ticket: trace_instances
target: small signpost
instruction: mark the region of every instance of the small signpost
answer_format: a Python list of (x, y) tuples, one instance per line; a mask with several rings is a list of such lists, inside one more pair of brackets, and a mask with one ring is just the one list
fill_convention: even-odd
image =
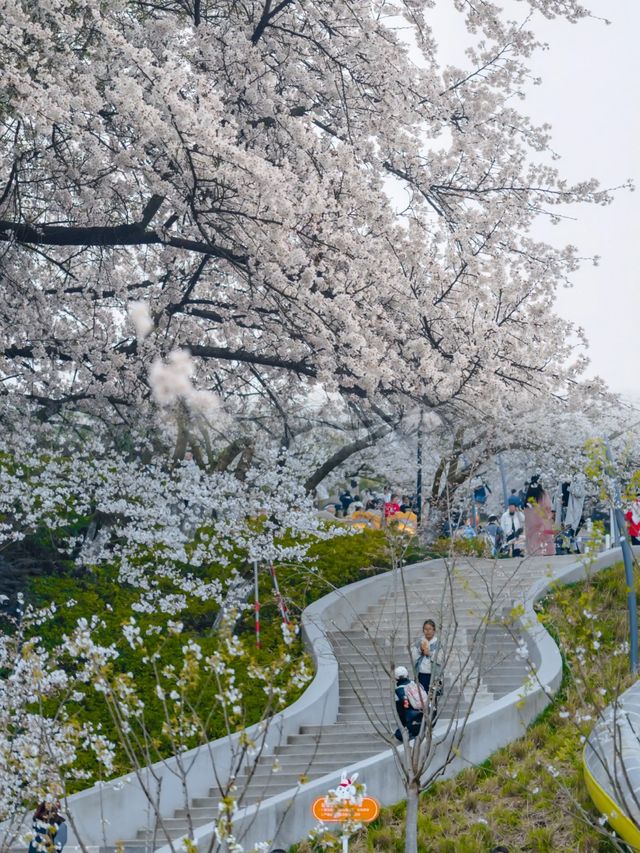
[(356, 824), (372, 822), (378, 815), (380, 810), (379, 802), (371, 797), (365, 796), (366, 788), (363, 784), (356, 785), (357, 774), (350, 778), (343, 774), (341, 783), (334, 789), (330, 790), (326, 796), (317, 798), (312, 805), (312, 812), (315, 818), (321, 822), (342, 823), (342, 853), (348, 853), (348, 844), (350, 835), (354, 830)]
[(364, 797), (360, 804), (342, 805), (330, 804), (323, 796), (315, 800), (312, 807), (313, 814), (316, 819), (323, 822), (341, 822), (350, 821), (367, 823), (375, 820), (379, 813), (380, 809), (378, 801), (370, 797)]

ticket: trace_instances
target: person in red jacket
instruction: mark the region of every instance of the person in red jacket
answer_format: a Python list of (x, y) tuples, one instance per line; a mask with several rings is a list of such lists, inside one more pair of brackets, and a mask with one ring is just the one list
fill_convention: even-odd
[(640, 545), (640, 499), (636, 498), (630, 509), (625, 513), (625, 517), (628, 527), (628, 531), (633, 545)]
[(384, 505), (384, 515), (385, 519), (386, 519), (400, 512), (400, 505), (398, 502), (398, 495), (391, 495), (390, 501), (386, 502)]

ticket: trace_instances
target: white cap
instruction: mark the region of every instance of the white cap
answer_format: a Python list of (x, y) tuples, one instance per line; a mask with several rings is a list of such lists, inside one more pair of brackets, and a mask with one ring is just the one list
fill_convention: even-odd
[(404, 666), (397, 666), (394, 671), (394, 675), (396, 680), (403, 678), (408, 678), (408, 669)]

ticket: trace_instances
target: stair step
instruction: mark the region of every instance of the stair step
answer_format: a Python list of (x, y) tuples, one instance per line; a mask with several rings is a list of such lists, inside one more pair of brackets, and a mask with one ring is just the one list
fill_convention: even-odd
[[(247, 792), (263, 798), (267, 796), (266, 791), (268, 787), (277, 787), (278, 791), (284, 791), (302, 784), (301, 779), (308, 781), (334, 771), (339, 774), (341, 768), (332, 766), (327, 769), (317, 770), (314, 768), (302, 768), (299, 773), (289, 772), (282, 772), (275, 774), (264, 775), (253, 778), (250, 784), (244, 783), (241, 787), (247, 786)], [(275, 792), (268, 795), (272, 796)]]
[(318, 734), (309, 734), (311, 733), (293, 735), (289, 736), (287, 745), (297, 746), (299, 745), (308, 748), (313, 748), (318, 745), (341, 744), (348, 738), (350, 743), (356, 748), (371, 743), (371, 732), (362, 733), (346, 732), (342, 732), (339, 727), (333, 726), (322, 728)]
[[(161, 835), (168, 831), (174, 837), (174, 833), (181, 835), (189, 833), (189, 821), (186, 816), (181, 818), (175, 816), (172, 818), (163, 818), (164, 830), (157, 834)], [(194, 829), (200, 826), (203, 826), (213, 821), (217, 816), (207, 815), (209, 816), (196, 818), (192, 813), (191, 824)]]
[(351, 747), (347, 749), (344, 743), (338, 742), (332, 745), (325, 742), (318, 746), (316, 753), (306, 745), (287, 745), (276, 748), (276, 756), (282, 765), (293, 759), (301, 759), (306, 758), (310, 760), (315, 756), (321, 755), (332, 760), (348, 760), (352, 762), (375, 753), (377, 744), (364, 745), (359, 748)]
[[(346, 734), (354, 733), (358, 734), (362, 734), (366, 731), (373, 732), (373, 726), (369, 726), (366, 730), (359, 726), (338, 725), (334, 727), (338, 731), (342, 731)], [(305, 725), (300, 727), (300, 734), (314, 734), (321, 733), (327, 730), (327, 726), (315, 725)]]
[[(480, 683), (474, 706), (481, 707), (521, 686), (530, 671), (526, 664), (515, 657), (516, 641), (500, 622), (540, 574), (540, 569), (501, 563), (459, 561), (453, 575), (451, 605), (443, 606), (440, 595), (446, 572), (442, 565), (427, 566), (411, 583), (411, 600), (408, 604), (392, 576), (379, 601), (371, 606), (344, 631), (334, 630), (327, 632), (339, 666), (339, 705), (337, 722), (332, 725), (305, 725), (268, 755), (263, 755), (252, 770), (237, 779), (240, 807), (258, 803), (269, 797), (290, 791), (293, 797), (302, 777), (307, 781), (330, 773), (337, 777), (343, 769), (390, 748), (376, 728), (392, 733), (396, 726), (394, 710), (394, 682), (388, 670), (399, 663), (412, 667), (407, 648), (407, 623), (412, 643), (420, 636), (424, 619), (431, 616), (441, 628), (439, 634), (451, 643), (445, 681), (451, 686), (439, 700), (438, 719), (444, 721), (468, 711), (473, 690)], [(207, 797), (194, 798), (189, 809), (179, 809), (164, 822), (172, 839), (188, 832), (190, 816), (194, 828), (217, 819), (220, 793), (212, 787)], [(490, 581), (499, 590), (495, 623), (478, 629), (478, 617), (486, 612), (488, 599), (486, 585)], [(136, 840), (125, 843), (127, 853), (150, 853), (151, 831), (140, 831)], [(277, 760), (280, 769), (272, 769)], [(453, 612), (457, 623), (454, 632)], [(100, 853), (116, 853), (105, 849)]]
[[(264, 781), (265, 777), (281, 777), (287, 775), (293, 775), (297, 778), (301, 775), (307, 775), (312, 772), (316, 775), (323, 775), (355, 763), (363, 759), (358, 757), (352, 759), (348, 756), (344, 756), (335, 760), (323, 755), (319, 755), (314, 757), (285, 763), (280, 761), (280, 770), (274, 770), (272, 765), (256, 765), (251, 775), (251, 780), (260, 780)], [(239, 789), (244, 789), (239, 783)], [(245, 781), (247, 777), (240, 777)], [(383, 750), (385, 745), (381, 744)]]

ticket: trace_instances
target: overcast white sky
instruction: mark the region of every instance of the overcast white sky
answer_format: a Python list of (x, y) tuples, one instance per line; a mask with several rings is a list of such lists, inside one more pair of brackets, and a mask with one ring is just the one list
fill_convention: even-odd
[[(632, 177), (639, 188), (637, 192), (621, 191), (609, 207), (585, 206), (572, 212), (576, 219), (556, 226), (541, 222), (539, 236), (555, 244), (573, 243), (585, 255), (602, 257), (598, 267), (585, 263), (573, 279), (573, 288), (559, 292), (558, 312), (584, 328), (590, 342), (591, 373), (601, 375), (614, 390), (640, 398), (640, 289), (636, 283), (640, 242), (640, 119), (638, 88), (640, 81), (640, 0), (583, 0), (594, 13), (613, 21), (609, 26), (598, 20), (584, 20), (575, 26), (558, 20), (550, 22), (538, 15), (533, 25), (550, 50), (538, 53), (533, 62), (534, 75), (543, 78), (542, 86), (532, 86), (520, 108), (537, 123), (549, 122), (553, 128), (553, 147), (563, 158), (556, 164), (569, 181), (597, 177), (603, 186), (617, 186)], [(440, 0), (434, 21), (443, 61), (459, 62), (462, 32), (451, 14), (451, 0)], [(504, 4), (521, 19), (525, 4), (514, 0), (504, 0)]]

